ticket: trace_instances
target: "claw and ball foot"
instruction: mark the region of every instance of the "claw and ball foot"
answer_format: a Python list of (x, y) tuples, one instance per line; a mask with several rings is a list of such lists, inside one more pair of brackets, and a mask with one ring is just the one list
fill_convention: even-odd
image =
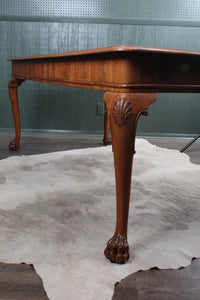
[(9, 145), (9, 149), (13, 151), (17, 151), (19, 148), (19, 144), (15, 141), (17, 140), (12, 140)]
[(106, 249), (104, 251), (105, 256), (112, 262), (115, 263), (122, 264), (128, 261), (129, 257), (130, 257), (129, 252), (129, 248), (127, 240), (123, 235), (117, 234), (115, 233), (113, 237), (108, 241)]

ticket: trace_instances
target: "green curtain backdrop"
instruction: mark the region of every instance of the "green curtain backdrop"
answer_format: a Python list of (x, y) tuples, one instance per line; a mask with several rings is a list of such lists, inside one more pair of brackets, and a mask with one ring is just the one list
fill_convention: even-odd
[[(69, 51), (116, 45), (134, 45), (194, 50), (200, 51), (200, 0), (139, 0), (99, 0), (93, 1), (85, 0), (61, 1), (28, 0), (1, 0), (0, 5), (0, 129), (13, 128), (13, 123), (7, 88), (8, 82), (11, 76), (11, 63), (6, 60), (7, 58)], [(19, 89), (19, 94), (22, 128), (38, 130), (46, 129), (63, 130), (74, 130), (88, 132), (103, 132), (103, 116), (102, 112), (103, 92), (26, 81)], [(200, 133), (200, 124), (199, 120), (200, 108), (200, 94), (158, 94), (158, 100), (149, 110), (149, 116), (140, 118), (138, 129), (138, 134), (159, 135), (187, 135)]]

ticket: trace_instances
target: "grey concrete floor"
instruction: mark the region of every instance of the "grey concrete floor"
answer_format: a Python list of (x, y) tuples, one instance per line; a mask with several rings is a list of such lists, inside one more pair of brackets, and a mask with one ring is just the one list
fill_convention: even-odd
[[(98, 147), (103, 145), (102, 141), (103, 137), (100, 135), (80, 135), (66, 134), (44, 133), (22, 133), (21, 144), (19, 151), (13, 152), (8, 149), (9, 141), (13, 139), (15, 133), (5, 132), (0, 132), (0, 159), (2, 159), (10, 156), (21, 155), (28, 155), (46, 153), (50, 152), (70, 150), (74, 149), (92, 147)], [(151, 143), (158, 146), (166, 148), (171, 149), (181, 150), (190, 140), (185, 138), (149, 138), (148, 136), (147, 140)], [(196, 140), (184, 153), (190, 156), (190, 159), (192, 163), (200, 164), (200, 139)]]

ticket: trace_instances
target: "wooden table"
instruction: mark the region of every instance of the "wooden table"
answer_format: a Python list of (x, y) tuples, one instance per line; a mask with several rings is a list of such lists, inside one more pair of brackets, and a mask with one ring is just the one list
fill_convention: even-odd
[(131, 46), (115, 46), (111, 47), (65, 53), (10, 59), (12, 62), (12, 77), (9, 83), (9, 93), (14, 119), (16, 136), (9, 146), (11, 150), (17, 150), (20, 145), (20, 121), (18, 101), (18, 87), (26, 80), (30, 80), (79, 87), (89, 89), (104, 90), (105, 112), (105, 126), (104, 139), (105, 143), (109, 142), (109, 126), (111, 127), (112, 145), (114, 157), (116, 185), (117, 218), (114, 236), (110, 239), (104, 252), (106, 257), (112, 262), (123, 263), (129, 259), (129, 248), (127, 240), (127, 234), (131, 178), (133, 156), (135, 152), (135, 137), (138, 118), (143, 114), (147, 115), (148, 106), (156, 100), (156, 93), (175, 92), (187, 93), (188, 92), (200, 92), (200, 52), (166, 49), (151, 48)]

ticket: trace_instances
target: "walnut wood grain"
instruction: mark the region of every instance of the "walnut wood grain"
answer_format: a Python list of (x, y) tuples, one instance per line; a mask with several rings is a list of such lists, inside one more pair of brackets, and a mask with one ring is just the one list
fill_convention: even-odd
[(131, 184), (132, 162), (135, 151), (135, 139), (137, 122), (141, 114), (146, 113), (149, 106), (151, 104), (156, 100), (156, 94), (132, 93), (120, 93), (106, 92), (104, 96), (104, 100), (110, 113), (111, 126), (112, 146), (114, 156), (116, 187), (117, 215), (115, 234), (109, 241), (104, 252), (107, 258), (113, 262), (124, 263), (129, 259), (129, 252), (127, 238), (128, 216), (129, 210), (130, 192)]
[(199, 52), (168, 49), (150, 48), (130, 46), (116, 46), (103, 48), (65, 53), (37, 56), (9, 59), (12, 63), (12, 74), (14, 78), (34, 80), (58, 84), (69, 85), (84, 88), (106, 90), (120, 92), (198, 92), (200, 88), (199, 78), (200, 74), (200, 70), (198, 66), (200, 62), (200, 57)]
[(103, 141), (104, 145), (108, 145), (112, 143), (112, 140), (110, 134), (110, 113), (106, 103), (104, 99), (104, 105), (105, 109), (104, 114), (104, 136)]
[(111, 128), (115, 167), (117, 199), (117, 220), (116, 231), (113, 238), (109, 242), (104, 254), (112, 261), (120, 263), (124, 262), (129, 258), (127, 243), (127, 229), (128, 213), (130, 190), (130, 178), (132, 167), (132, 159), (134, 152), (134, 144), (137, 121), (141, 113), (145, 113), (149, 105), (155, 101), (157, 92), (200, 92), (200, 52), (169, 49), (154, 48), (130, 46), (115, 46), (103, 48), (64, 53), (9, 59), (12, 63), (12, 78), (9, 84), (9, 92), (14, 119), (16, 136), (9, 146), (11, 150), (18, 150), (20, 143), (20, 121), (17, 90), (18, 86), (25, 80), (30, 80), (106, 91), (104, 98), (106, 104), (105, 111), (105, 125), (104, 142), (108, 144), (111, 140), (109, 133), (109, 123)]
[(20, 117), (19, 113), (18, 94), (18, 88), (22, 83), (25, 80), (16, 78), (13, 77), (9, 82), (8, 89), (9, 89), (9, 93), (10, 101), (14, 119), (15, 129), (15, 139), (10, 142), (9, 147), (10, 149), (14, 151), (18, 150), (20, 143), (21, 132), (20, 127)]

